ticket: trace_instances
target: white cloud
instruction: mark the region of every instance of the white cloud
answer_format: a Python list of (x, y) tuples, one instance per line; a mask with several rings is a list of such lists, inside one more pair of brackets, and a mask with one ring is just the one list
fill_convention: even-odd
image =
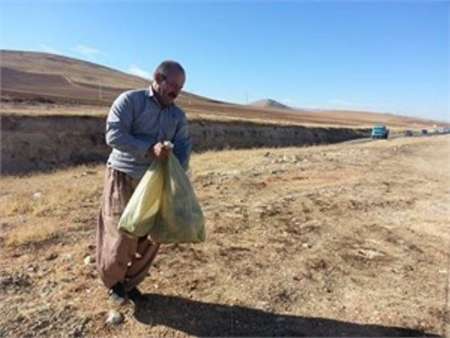
[(328, 101), (328, 106), (332, 108), (341, 109), (363, 110), (371, 110), (371, 107), (368, 105), (341, 99), (332, 99)]
[(131, 65), (128, 69), (127, 72), (131, 74), (136, 75), (140, 77), (142, 77), (146, 79), (150, 79), (151, 75), (150, 72), (147, 71), (135, 65)]
[(98, 55), (102, 54), (103, 53), (99, 50), (93, 47), (80, 44), (79, 44), (74, 48), (72, 50), (86, 57), (88, 57), (92, 58)]
[(64, 54), (60, 51), (50, 46), (41, 43), (39, 46), (40, 50), (44, 52), (49, 53), (62, 55)]

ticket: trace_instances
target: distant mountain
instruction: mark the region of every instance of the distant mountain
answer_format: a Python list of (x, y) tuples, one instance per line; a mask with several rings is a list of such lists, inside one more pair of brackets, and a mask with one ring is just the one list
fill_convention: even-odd
[(252, 106), (259, 107), (275, 108), (282, 109), (292, 109), (292, 108), (277, 101), (272, 99), (262, 99), (249, 104)]

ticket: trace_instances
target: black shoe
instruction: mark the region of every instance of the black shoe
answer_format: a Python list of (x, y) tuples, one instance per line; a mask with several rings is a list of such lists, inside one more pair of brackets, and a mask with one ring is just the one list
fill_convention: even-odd
[(137, 287), (134, 287), (134, 288), (127, 292), (128, 298), (135, 302), (145, 299), (143, 295)]
[(123, 283), (120, 282), (116, 284), (109, 290), (109, 297), (111, 301), (118, 305), (122, 305), (126, 303), (127, 299), (127, 294)]

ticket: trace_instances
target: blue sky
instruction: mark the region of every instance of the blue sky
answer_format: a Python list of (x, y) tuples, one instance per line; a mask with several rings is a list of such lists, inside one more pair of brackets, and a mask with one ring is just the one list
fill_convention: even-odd
[(273, 98), (291, 106), (313, 108), (361, 109), (450, 121), (449, 82), (449, 22), (450, 2), (436, 1), (255, 1), (170, 1), (166, 2), (136, 1), (0, 1), (0, 48), (52, 52), (95, 62), (136, 74), (150, 74), (160, 61), (170, 58), (180, 61), (187, 70), (188, 78), (185, 89), (197, 94), (232, 102), (245, 103), (264, 98)]

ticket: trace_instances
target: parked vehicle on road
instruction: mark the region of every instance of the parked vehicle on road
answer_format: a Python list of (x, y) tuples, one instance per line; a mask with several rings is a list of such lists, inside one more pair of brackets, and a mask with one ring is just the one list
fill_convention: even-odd
[(371, 135), (372, 139), (387, 139), (389, 135), (389, 130), (385, 125), (381, 124), (376, 124), (372, 129)]
[(409, 136), (407, 137), (412, 136), (413, 136), (413, 131), (411, 130), (405, 130), (404, 135), (405, 136)]

